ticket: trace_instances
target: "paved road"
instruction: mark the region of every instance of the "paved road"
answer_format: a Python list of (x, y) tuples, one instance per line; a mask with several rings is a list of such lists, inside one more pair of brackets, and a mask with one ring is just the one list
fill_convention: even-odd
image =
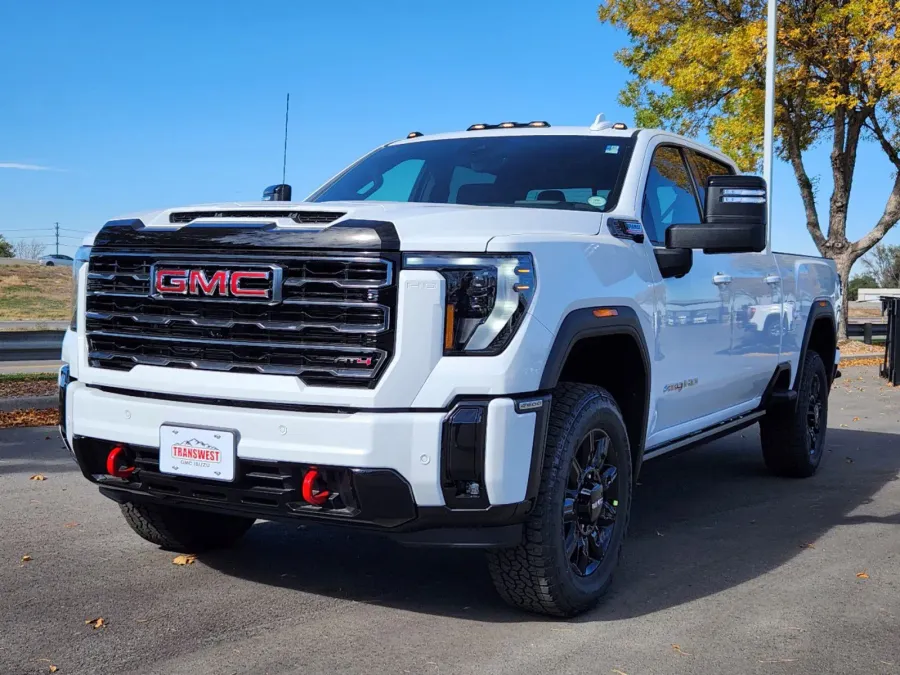
[(50, 373), (58, 371), (62, 361), (17, 361), (15, 362), (0, 362), (0, 374), (11, 373), (17, 374), (22, 373)]
[[(641, 477), (624, 566), (605, 605), (586, 616), (566, 623), (517, 613), (496, 600), (478, 552), (407, 550), (385, 540), (323, 529), (259, 523), (236, 550), (202, 556), (194, 566), (177, 567), (170, 554), (147, 544), (127, 530), (115, 507), (80, 477), (50, 429), (0, 431), (0, 674), (47, 673), (51, 661), (61, 675), (141, 672), (155, 674), (375, 673), (636, 674), (653, 673), (898, 673), (900, 663), (900, 390), (884, 389), (869, 369), (846, 369), (832, 400), (830, 450), (820, 473), (809, 481), (768, 478), (760, 464), (755, 430), (686, 454), (650, 463)], [(95, 631), (83, 622), (101, 616), (109, 626)], [(36, 471), (48, 475), (45, 482), (28, 481)]]

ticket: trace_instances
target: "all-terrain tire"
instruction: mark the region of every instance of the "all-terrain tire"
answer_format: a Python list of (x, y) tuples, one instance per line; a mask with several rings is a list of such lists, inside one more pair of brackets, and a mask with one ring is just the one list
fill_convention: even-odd
[(231, 546), (245, 534), (255, 521), (253, 518), (234, 516), (153, 504), (126, 503), (120, 505), (121, 511), (132, 530), (144, 539), (165, 549), (187, 553), (194, 553)]
[[(606, 390), (600, 387), (573, 383), (562, 383), (554, 390), (539, 491), (535, 505), (524, 526), (523, 541), (517, 547), (488, 551), (488, 565), (495, 587), (506, 602), (518, 608), (538, 613), (564, 617), (576, 615), (593, 607), (607, 591), (620, 555), (629, 519), (632, 491), (632, 468), (630, 447), (625, 424), (616, 402)], [(590, 430), (600, 430), (609, 440), (609, 454), (614, 457), (616, 470), (616, 515), (609, 528), (608, 547), (599, 564), (589, 575), (581, 576), (566, 551), (566, 528), (573, 525), (564, 523), (563, 505), (568, 491), (571, 496), (571, 478), (576, 454)]]
[(786, 405), (770, 410), (760, 422), (760, 431), (763, 457), (766, 467), (775, 475), (799, 478), (811, 477), (816, 471), (824, 453), (827, 424), (829, 380), (824, 363), (818, 353), (809, 350), (805, 356), (796, 405)]

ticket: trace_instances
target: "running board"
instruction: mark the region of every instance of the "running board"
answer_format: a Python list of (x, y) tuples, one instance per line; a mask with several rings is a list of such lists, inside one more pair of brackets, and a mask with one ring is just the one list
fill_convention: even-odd
[(759, 410), (732, 419), (654, 447), (645, 451), (644, 456), (645, 460), (678, 451), (686, 450), (695, 446), (730, 434), (753, 424), (765, 415), (765, 411)]

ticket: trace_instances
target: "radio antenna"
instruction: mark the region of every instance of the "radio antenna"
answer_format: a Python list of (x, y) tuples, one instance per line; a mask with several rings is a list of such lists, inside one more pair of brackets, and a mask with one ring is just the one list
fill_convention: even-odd
[(284, 184), (286, 176), (286, 163), (287, 153), (288, 133), (289, 107), (290, 94), (287, 92), (286, 102), (285, 123), (284, 140), (283, 163), (283, 167), (282, 184)]

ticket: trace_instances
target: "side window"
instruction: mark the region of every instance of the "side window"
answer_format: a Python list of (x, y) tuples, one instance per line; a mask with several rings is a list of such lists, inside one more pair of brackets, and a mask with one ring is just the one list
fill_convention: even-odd
[(707, 180), (709, 176), (718, 175), (732, 175), (734, 172), (731, 167), (719, 161), (704, 155), (688, 150), (691, 168), (700, 198), (701, 207), (705, 209), (706, 187)]
[(645, 231), (652, 242), (659, 244), (664, 243), (666, 229), (673, 224), (696, 224), (701, 222), (700, 215), (687, 167), (679, 149), (672, 146), (660, 146), (655, 150), (645, 189), (642, 210), (642, 220)]

